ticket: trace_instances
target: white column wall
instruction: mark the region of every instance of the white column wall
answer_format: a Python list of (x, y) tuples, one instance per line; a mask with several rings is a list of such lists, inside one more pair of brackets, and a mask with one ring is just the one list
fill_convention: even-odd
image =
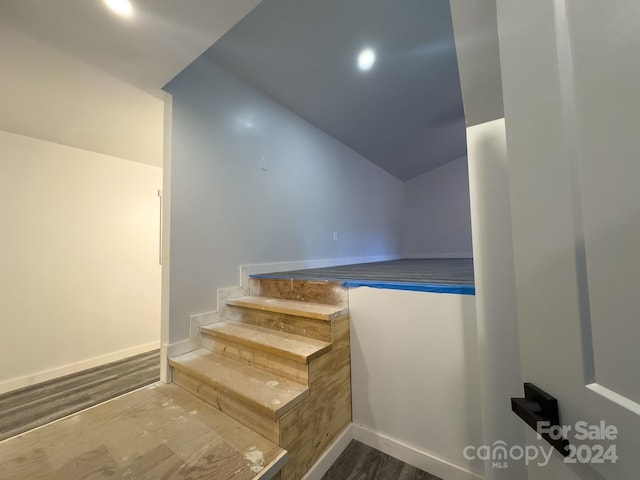
[[(509, 446), (524, 445), (524, 427), (520, 419), (511, 412), (510, 398), (522, 396), (514, 268), (505, 129), (504, 118), (467, 128), (467, 135), (473, 240), (480, 381), (483, 412), (484, 445), (493, 445), (497, 442), (504, 442)], [(497, 480), (526, 479), (524, 464), (509, 460), (508, 468), (494, 468), (493, 460), (487, 460), (485, 464), (486, 480)]]

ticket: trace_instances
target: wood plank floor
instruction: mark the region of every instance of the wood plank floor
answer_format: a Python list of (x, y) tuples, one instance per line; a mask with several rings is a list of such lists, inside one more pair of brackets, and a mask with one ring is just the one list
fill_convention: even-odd
[(441, 480), (440, 478), (418, 469), (355, 440), (353, 440), (321, 480)]
[(159, 351), (157, 350), (119, 361), (8, 393), (0, 396), (0, 441), (11, 437), (118, 396), (158, 381), (160, 368)]
[(287, 453), (261, 436), (175, 385), (156, 383), (16, 437), (0, 442), (0, 478), (15, 480), (99, 480), (106, 479), (149, 480), (169, 479), (176, 480), (212, 479), (219, 480), (240, 480), (269, 479), (286, 461)]
[(469, 258), (461, 258), (459, 259), (407, 259), (319, 268), (280, 272), (252, 275), (256, 278), (299, 279), (337, 281), (362, 280), (420, 284), (434, 284), (474, 285), (474, 275), (473, 260)]

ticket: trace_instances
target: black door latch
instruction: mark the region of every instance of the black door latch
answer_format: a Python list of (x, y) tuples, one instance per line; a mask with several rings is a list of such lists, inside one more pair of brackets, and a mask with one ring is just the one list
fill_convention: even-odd
[[(565, 437), (553, 438), (547, 433), (554, 427), (558, 427), (562, 431), (559, 418), (558, 400), (531, 383), (524, 383), (525, 398), (511, 398), (512, 411), (522, 419), (539, 434), (561, 454), (565, 457), (569, 454), (569, 442)], [(539, 422), (545, 422), (546, 426), (544, 429), (540, 428)]]

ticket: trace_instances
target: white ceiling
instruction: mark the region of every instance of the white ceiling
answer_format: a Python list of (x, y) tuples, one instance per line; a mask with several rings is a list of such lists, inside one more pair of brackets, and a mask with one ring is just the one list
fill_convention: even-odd
[(200, 55), (261, 0), (132, 0), (136, 14), (130, 19), (119, 18), (106, 8), (102, 0), (0, 0), (0, 57), (2, 61), (0, 80), (0, 130), (6, 131), (156, 166), (163, 166), (164, 107), (162, 87), (192, 61)]
[[(464, 118), (449, 5), (449, 0), (265, 0), (206, 53), (242, 78), (400, 179), (409, 179), (466, 154)], [(0, 97), (4, 106), (0, 119), (2, 129), (151, 164), (160, 165), (161, 107), (144, 95), (162, 98), (161, 88), (259, 4), (261, 0), (132, 0), (136, 15), (128, 20), (113, 15), (100, 0), (1, 0), (0, 5), (0, 32), (5, 39)], [(378, 62), (366, 76), (355, 69), (355, 56), (364, 45), (377, 49)], [(139, 94), (126, 85), (138, 87)]]
[[(205, 53), (213, 60), (398, 178), (407, 180), (466, 154), (465, 124), (449, 0), (272, 0), (265, 0)], [(367, 45), (377, 50), (377, 62), (371, 71), (364, 73), (356, 68), (356, 55)]]
[(161, 166), (163, 161), (163, 101), (156, 97), (99, 70), (18, 30), (0, 24), (0, 57), (2, 61), (0, 80), (0, 129), (5, 131), (151, 165)]
[(135, 15), (130, 19), (119, 17), (108, 11), (102, 0), (1, 0), (0, 5), (0, 21), (20, 30), (110, 74), (151, 92), (162, 87), (217, 40), (223, 34), (260, 2), (260, 0), (133, 0)]

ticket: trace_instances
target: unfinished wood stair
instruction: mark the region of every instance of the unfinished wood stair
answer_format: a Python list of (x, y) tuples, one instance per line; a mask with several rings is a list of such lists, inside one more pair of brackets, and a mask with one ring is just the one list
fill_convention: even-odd
[(279, 418), (291, 409), (308, 395), (308, 389), (303, 385), (280, 376), (274, 375), (242, 363), (203, 349), (199, 349), (184, 355), (176, 362), (180, 365), (176, 373), (177, 377), (187, 376), (201, 384), (207, 387), (207, 401), (222, 410), (225, 402), (238, 401), (253, 409), (259, 414), (272, 418)]
[[(222, 312), (222, 321), (201, 328), (202, 349), (171, 359), (174, 382), (252, 429), (289, 453), (289, 461), (275, 478), (298, 480), (304, 475), (331, 443), (351, 421), (351, 404), (349, 344), (349, 319), (347, 306), (261, 296), (246, 296), (228, 300)], [(322, 288), (336, 288), (323, 282)], [(322, 295), (314, 291), (315, 299)]]
[(333, 319), (347, 314), (347, 309), (341, 307), (311, 303), (300, 301), (275, 298), (269, 298), (257, 296), (248, 296), (228, 300), (227, 305), (247, 308), (255, 310), (272, 312), (320, 320), (329, 321)]

